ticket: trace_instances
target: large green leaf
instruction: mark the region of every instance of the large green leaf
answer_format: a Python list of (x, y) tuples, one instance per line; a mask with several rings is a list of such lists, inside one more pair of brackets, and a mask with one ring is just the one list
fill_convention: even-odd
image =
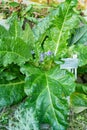
[(81, 84), (76, 84), (76, 91), (75, 92), (71, 94), (70, 99), (70, 103), (74, 112), (77, 113), (79, 113), (85, 110), (86, 108), (87, 110), (87, 85)]
[(76, 92), (83, 93), (83, 94), (87, 94), (87, 83), (86, 85), (82, 84), (77, 84), (76, 87)]
[(82, 108), (87, 107), (87, 85), (81, 84), (76, 84), (76, 91), (73, 93), (72, 93), (70, 98), (71, 104), (73, 107), (84, 107)]
[(36, 76), (38, 72), (39, 74), (40, 70), (38, 68), (28, 63), (24, 64), (23, 66), (21, 66), (20, 70), (22, 74), (26, 75), (26, 77), (28, 77), (32, 75), (32, 74), (36, 74)]
[(31, 58), (32, 60), (32, 56), (31, 52), (34, 46), (34, 42), (35, 42), (34, 40), (33, 33), (29, 26), (30, 25), (26, 25), (25, 30), (22, 30), (22, 28), (20, 24), (17, 20), (18, 19), (14, 20), (12, 24), (11, 23), (10, 28), (7, 32), (3, 27), (0, 26), (1, 30), (0, 35), (1, 33), (0, 38), (0, 64), (3, 64), (5, 67), (7, 64), (11, 64), (13, 62), (16, 64), (20, 65), (25, 63), (25, 62), (30, 60)]
[(77, 31), (74, 33), (74, 35), (71, 40), (71, 44), (86, 44), (87, 46), (87, 25), (83, 25), (83, 26), (75, 30)]
[[(67, 40), (69, 39), (72, 32), (72, 30), (73, 30), (78, 26), (79, 20), (78, 15), (74, 12), (73, 8), (76, 6), (77, 0), (65, 0), (67, 1), (59, 5), (57, 9), (52, 12), (51, 13), (51, 14), (40, 22), (33, 30), (36, 38), (38, 42), (37, 45), (38, 51), (37, 49), (38, 53), (42, 53), (41, 52), (41, 44), (43, 44), (43, 47), (45, 51), (49, 51), (49, 50), (53, 52), (56, 57), (60, 56), (61, 52), (64, 51), (64, 47), (65, 49), (68, 43)], [(39, 55), (41, 54), (37, 54)]]
[[(73, 11), (73, 7), (76, 6), (76, 1), (70, 0), (71, 1), (66, 1), (65, 3), (60, 6), (59, 7), (59, 12), (57, 17), (56, 15), (56, 18), (54, 22), (55, 24), (55, 28), (51, 28), (50, 32), (51, 36), (50, 34), (49, 39), (51, 39), (53, 39), (49, 41), (51, 42), (48, 41), (47, 43), (44, 44), (47, 44), (46, 47), (50, 45), (51, 43), (51, 49), (55, 56), (59, 56), (59, 55), (64, 48), (66, 48), (67, 44), (68, 44), (67, 41), (69, 38), (73, 29), (77, 27), (75, 26), (78, 26), (78, 20), (79, 22), (78, 17), (78, 15)], [(53, 46), (53, 50), (52, 48)]]
[(0, 107), (5, 107), (3, 106), (11, 105), (15, 103), (17, 103), (22, 100), (25, 96), (24, 89), (24, 85), (25, 81), (24, 80), (24, 76), (20, 73), (19, 68), (19, 67), (15, 65), (11, 65), (5, 68), (3, 67), (0, 67)]
[(80, 45), (75, 45), (73, 49), (73, 52), (75, 55), (76, 53), (79, 61), (79, 64), (78, 62), (79, 66), (82, 66), (87, 64), (87, 46), (82, 44), (78, 44)]
[(31, 57), (31, 53), (30, 50), (31, 50), (27, 44), (22, 40), (18, 38), (17, 39), (11, 38), (6, 39), (8, 38), (4, 38), (4, 39), (0, 41), (0, 64), (3, 64), (5, 66), (12, 63), (12, 62), (19, 65), (24, 64), (27, 60), (28, 62)]
[(75, 112), (78, 113), (85, 109), (87, 109), (87, 85), (81, 84), (76, 84), (76, 91), (75, 92), (71, 94), (70, 99), (71, 106), (73, 107)]
[(29, 26), (28, 24), (25, 29), (26, 30), (22, 30), (21, 24), (16, 20), (18, 19), (14, 19), (11, 24), (9, 30), (5, 30), (5, 28), (1, 26), (0, 27), (1, 31), (0, 29), (0, 107), (2, 107), (16, 103), (23, 99), (25, 97), (24, 88), (24, 76), (19, 72), (20, 68), (17, 66), (20, 66), (24, 64), (33, 58), (31, 52), (33, 48), (34, 43), (34, 39), (32, 31)]
[(7, 30), (5, 29), (6, 28), (0, 25), (0, 39), (4, 37), (6, 37), (7, 33)]
[(78, 28), (74, 34), (74, 35), (71, 40), (71, 44), (75, 44), (73, 49), (73, 53), (76, 54), (77, 54), (79, 61), (79, 66), (83, 66), (87, 64), (87, 25), (83, 25), (82, 27)]
[(10, 37), (14, 37), (16, 40), (16, 38), (20, 38), (21, 39), (29, 45), (29, 47), (33, 46), (35, 41), (34, 40), (34, 36), (32, 31), (29, 25), (30, 24), (25, 23), (25, 27), (26, 28), (22, 29), (23, 24), (22, 26), (21, 22), (16, 18), (12, 20), (12, 24), (10, 24), (10, 27), (8, 31), (9, 31), (9, 35)]
[(64, 70), (61, 70), (57, 67), (51, 70), (46, 72), (38, 70), (37, 74), (35, 73), (34, 75), (34, 72), (26, 78), (25, 90), (26, 94), (30, 97), (30, 102), (32, 103), (33, 101), (36, 105), (36, 108), (38, 112), (40, 119), (41, 122), (44, 123), (49, 123), (52, 127), (55, 130), (65, 130), (67, 126), (67, 122), (68, 108), (68, 103), (66, 99), (66, 97), (70, 95), (73, 91), (74, 93), (75, 86), (74, 82), (74, 78), (71, 74)]
[(24, 81), (15, 81), (17, 82), (12, 83), (14, 82), (11, 83), (11, 82), (5, 84), (4, 82), (4, 84), (0, 84), (0, 107), (2, 107), (14, 104), (14, 103), (18, 103), (20, 101), (25, 97), (24, 88)]
[(87, 107), (87, 95), (77, 92), (76, 92), (72, 94), (70, 98), (71, 104), (71, 105), (77, 107), (75, 106), (82, 107), (80, 106), (84, 107)]

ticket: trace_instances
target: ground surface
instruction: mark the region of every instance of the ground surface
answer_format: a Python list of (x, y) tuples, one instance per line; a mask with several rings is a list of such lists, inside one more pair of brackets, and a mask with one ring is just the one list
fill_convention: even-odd
[[(69, 128), (66, 130), (87, 130), (87, 109), (83, 111), (77, 114), (75, 114), (72, 110), (70, 113), (69, 120), (70, 124), (69, 122)], [(13, 117), (14, 113), (15, 109), (16, 111), (17, 106), (11, 106), (13, 107), (4, 108), (0, 110), (0, 114), (1, 112), (0, 117), (0, 130), (7, 130), (8, 129), (8, 125), (9, 119), (11, 119)]]

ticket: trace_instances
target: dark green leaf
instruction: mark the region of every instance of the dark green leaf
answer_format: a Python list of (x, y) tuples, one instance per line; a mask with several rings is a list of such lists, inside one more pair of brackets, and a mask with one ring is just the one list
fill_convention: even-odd
[(3, 106), (11, 105), (15, 103), (17, 103), (22, 100), (25, 96), (24, 89), (24, 83), (26, 82), (22, 81), (17, 81), (13, 82), (10, 82), (5, 84), (4, 82), (4, 84), (0, 84), (0, 107), (5, 107)]
[(87, 46), (80, 44), (82, 45), (78, 45), (74, 46), (74, 47), (73, 51), (75, 55), (76, 53), (79, 61), (79, 66), (82, 66), (87, 64)]
[(7, 31), (4, 27), (0, 25), (0, 39), (6, 36), (7, 32)]
[(36, 73), (34, 75), (34, 73), (30, 76), (26, 78), (25, 90), (26, 94), (30, 96), (31, 97), (30, 100), (32, 102), (36, 102), (36, 108), (39, 114), (41, 122), (49, 123), (53, 128), (54, 129), (61, 130), (65, 130), (67, 126), (67, 120), (68, 108), (68, 104), (66, 98), (68, 96), (74, 91), (75, 87), (74, 80), (73, 76), (69, 73), (65, 71), (61, 70), (58, 69), (60, 68), (55, 68), (47, 72), (40, 71), (40, 70)]
[(26, 65), (21, 66), (20, 70), (24, 75), (25, 73), (26, 77), (28, 77), (32, 75), (32, 74), (36, 75), (34, 74), (38, 75), (36, 74), (40, 72), (40, 70), (39, 69), (32, 65), (28, 63), (24, 64)]
[(37, 44), (36, 45), (38, 57), (39, 55), (40, 57), (41, 49), (44, 49), (45, 51), (49, 51), (49, 50), (53, 52), (54, 54), (54, 56), (61, 57), (61, 54), (64, 53), (64, 49), (66, 48), (68, 43), (68, 39), (69, 39), (72, 32), (72, 30), (74, 30), (77, 26), (78, 28), (79, 20), (78, 15), (74, 12), (73, 8), (76, 6), (77, 0), (71, 0), (67, 1), (59, 5), (57, 9), (52, 12), (45, 18), (33, 28), (33, 29), (36, 39)]
[(78, 28), (74, 34), (73, 38), (72, 36), (71, 44), (87, 44), (87, 25), (83, 25), (82, 27)]
[(12, 7), (18, 7), (20, 4), (17, 2), (12, 2), (8, 4)]
[(83, 94), (87, 94), (87, 85), (81, 84), (77, 84), (76, 87), (76, 92), (82, 93)]
[(28, 62), (31, 57), (31, 54), (29, 46), (22, 40), (18, 38), (15, 40), (14, 38), (12, 39), (7, 38), (9, 39), (4, 39), (4, 40), (0, 42), (0, 64), (3, 64), (4, 66), (8, 66), (7, 65), (12, 63), (12, 62), (19, 65), (24, 64), (27, 60)]
[(70, 98), (71, 102), (71, 105), (76, 106), (82, 106), (87, 107), (87, 95), (76, 92), (72, 94)]
[(6, 67), (0, 67), (0, 107), (5, 107), (3, 106), (11, 105), (15, 103), (17, 103), (23, 99), (25, 97), (24, 88), (25, 81), (24, 80), (24, 75), (21, 74), (19, 70), (20, 68), (20, 67), (14, 64), (12, 64)]

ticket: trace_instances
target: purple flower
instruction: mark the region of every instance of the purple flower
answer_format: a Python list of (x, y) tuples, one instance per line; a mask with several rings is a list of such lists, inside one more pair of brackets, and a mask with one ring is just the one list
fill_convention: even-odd
[(43, 62), (46, 57), (49, 56), (53, 55), (54, 54), (50, 51), (43, 53), (40, 54), (40, 62)]
[(40, 62), (43, 62), (44, 60), (44, 53), (41, 53), (40, 58)]
[(50, 51), (46, 52), (45, 53), (46, 56), (51, 56), (53, 53)]

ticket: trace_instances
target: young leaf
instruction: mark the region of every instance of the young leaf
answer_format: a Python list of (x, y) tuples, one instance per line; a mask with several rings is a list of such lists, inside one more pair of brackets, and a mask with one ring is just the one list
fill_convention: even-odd
[(29, 24), (26, 23), (25, 28), (22, 32), (23, 32), (22, 35), (22, 37), (21, 37), (23, 40), (24, 41), (28, 44), (29, 48), (33, 49), (35, 45), (34, 46), (35, 40), (33, 32), (30, 27)]
[(42, 42), (44, 38), (46, 35), (46, 31), (48, 30), (52, 23), (51, 24), (51, 20), (50, 16), (48, 16), (46, 17), (39, 22), (35, 27), (34, 25), (33, 31), (35, 38), (36, 42)]
[(17, 19), (17, 16), (15, 16), (13, 20), (11, 22), (9, 30), (9, 34), (10, 36), (15, 38), (16, 40), (17, 37), (21, 38), (22, 29), (21, 25), (22, 26)]

